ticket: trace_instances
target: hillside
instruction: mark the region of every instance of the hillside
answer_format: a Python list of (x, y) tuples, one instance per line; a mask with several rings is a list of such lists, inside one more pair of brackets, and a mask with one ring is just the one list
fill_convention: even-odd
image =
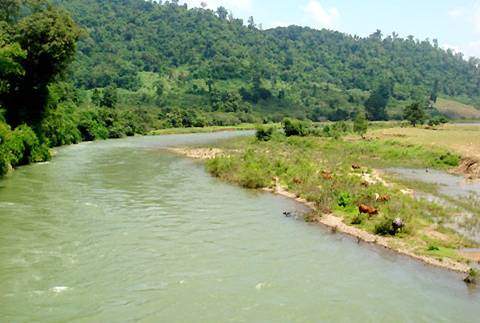
[[(403, 101), (423, 99), (440, 94), (444, 96), (466, 96), (476, 101), (480, 94), (480, 74), (477, 60), (465, 61), (461, 55), (442, 50), (436, 41), (419, 41), (411, 37), (403, 39), (394, 34), (384, 37), (379, 30), (366, 39), (337, 32), (293, 26), (262, 31), (253, 22), (246, 26), (242, 20), (233, 18), (223, 7), (216, 11), (188, 8), (174, 3), (158, 4), (141, 0), (56, 0), (71, 13), (74, 19), (86, 32), (79, 44), (79, 54), (72, 70), (76, 85), (87, 89), (102, 88), (113, 84), (124, 89), (122, 99), (125, 104), (196, 108), (211, 111), (250, 111), (252, 108), (265, 114), (287, 114), (319, 120), (325, 117), (334, 120), (349, 118), (357, 109), (362, 108), (371, 92), (384, 85), (390, 98), (389, 107), (403, 105)], [(150, 75), (147, 85), (141, 72)]]
[(440, 112), (453, 119), (480, 119), (480, 110), (471, 105), (465, 104), (457, 101), (444, 99), (443, 98), (439, 98), (435, 105), (435, 106)]

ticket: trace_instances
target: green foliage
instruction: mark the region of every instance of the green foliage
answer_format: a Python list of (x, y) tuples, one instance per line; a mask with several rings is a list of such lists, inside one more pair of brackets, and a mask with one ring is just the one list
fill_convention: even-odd
[(421, 104), (422, 103), (417, 102), (407, 106), (404, 110), (404, 119), (410, 122), (410, 123), (414, 128), (418, 124), (422, 124), (425, 122), (426, 116), (425, 111)]
[(77, 127), (78, 121), (75, 114), (75, 106), (71, 103), (64, 102), (55, 107), (47, 110), (41, 124), (41, 132), (49, 141), (50, 145), (54, 146), (58, 146), (79, 143), (82, 139), (81, 133)]
[(38, 138), (32, 129), (25, 125), (21, 125), (12, 132), (10, 138), (5, 142), (10, 155), (10, 164), (15, 167), (28, 164), (34, 162), (39, 162), (47, 160), (51, 158), (48, 148), (45, 144), (41, 144)]
[(376, 121), (383, 120), (387, 120), (386, 108), (390, 99), (391, 93), (391, 86), (383, 83), (375, 89), (365, 103), (366, 112), (369, 120)]
[(104, 91), (103, 95), (100, 100), (99, 103), (100, 106), (110, 108), (114, 108), (116, 105), (118, 101), (117, 89), (116, 88), (112, 86), (108, 86)]
[(80, 112), (79, 116), (79, 120), (78, 129), (80, 131), (82, 138), (86, 141), (91, 141), (101, 139), (108, 139), (109, 132), (102, 119), (100, 114), (100, 110), (96, 109), (88, 109)]
[(441, 164), (453, 167), (457, 167), (460, 163), (461, 159), (461, 157), (455, 154), (453, 154), (449, 152), (446, 153), (441, 155), (440, 155), (438, 159)]
[(428, 120), (428, 124), (430, 127), (434, 127), (440, 125), (445, 124), (449, 122), (448, 118), (444, 116), (434, 116), (434, 117)]
[(397, 231), (393, 226), (394, 217), (383, 217), (375, 226), (374, 232), (379, 235), (385, 236), (388, 235), (397, 235)]
[[(302, 119), (308, 116), (313, 122), (328, 119), (334, 121), (350, 119), (353, 111), (362, 107), (366, 100), (368, 119), (387, 119), (385, 106), (397, 108), (400, 102), (433, 95), (478, 97), (480, 73), (475, 60), (467, 62), (458, 54), (443, 50), (436, 42), (418, 41), (411, 37), (404, 39), (395, 34), (384, 37), (380, 33), (373, 37), (360, 38), (337, 32), (293, 26), (262, 31), (256, 27), (253, 17), (249, 28), (241, 19), (226, 17), (224, 8), (214, 11), (188, 7), (165, 1), (159, 3), (141, 0), (116, 1), (88, 0), (55, 0), (74, 15), (76, 21), (89, 32), (79, 43), (80, 54), (73, 68), (76, 85), (87, 89), (102, 88), (112, 85), (132, 91), (131, 96), (146, 99), (141, 105), (160, 105), (184, 109), (194, 107), (204, 110), (227, 111), (248, 110), (251, 103), (253, 109), (276, 121), (289, 117)], [(159, 87), (142, 85), (142, 72), (157, 75), (152, 84), (163, 84)]]
[(309, 124), (305, 121), (298, 120), (289, 118), (285, 118), (282, 122), (283, 129), (285, 134), (287, 137), (294, 136), (307, 136), (309, 133)]
[(260, 125), (256, 127), (256, 136), (257, 140), (262, 141), (267, 141), (271, 140), (276, 131), (276, 128), (273, 126), (264, 125)]
[(351, 205), (353, 200), (352, 197), (349, 192), (341, 192), (339, 195), (337, 205), (344, 208)]
[(340, 121), (335, 123), (327, 125), (326, 125), (322, 128), (322, 132), (321, 135), (325, 137), (331, 137), (329, 138), (339, 139), (350, 132), (352, 130), (350, 126), (346, 122)]
[(355, 118), (354, 121), (353, 129), (355, 133), (356, 133), (363, 138), (367, 132), (368, 128), (368, 122), (364, 113), (363, 112), (359, 112)]
[[(67, 13), (52, 6), (37, 6), (31, 6), (31, 14), (24, 16), (18, 22), (12, 22), (8, 27), (16, 42), (7, 45), (15, 49), (15, 59), (22, 68), (21, 72), (17, 66), (10, 64), (10, 69), (15, 68), (15, 75), (11, 76), (7, 73), (7, 81), (10, 85), (0, 98), (7, 109), (7, 118), (11, 124), (16, 125), (24, 122), (29, 123), (36, 123), (40, 121), (47, 102), (48, 94), (47, 87), (59, 74), (63, 72), (72, 60), (76, 50), (76, 43), (80, 34), (79, 30), (71, 18)], [(0, 66), (0, 74), (5, 74), (4, 66)], [(25, 6), (29, 6), (28, 1)]]

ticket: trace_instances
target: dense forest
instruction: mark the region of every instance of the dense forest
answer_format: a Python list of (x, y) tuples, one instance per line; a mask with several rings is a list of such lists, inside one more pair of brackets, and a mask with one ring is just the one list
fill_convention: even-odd
[(158, 2), (138, 0), (1, 0), (0, 5), (0, 175), (6, 173), (9, 168), (50, 158), (49, 147), (97, 139), (114, 138), (143, 133), (159, 128), (264, 123), (282, 120), (285, 116), (314, 121), (352, 119), (365, 112), (370, 120), (402, 119), (405, 106), (429, 106), (428, 115), (437, 113), (431, 104), (439, 97), (456, 97), (474, 104), (480, 99), (480, 72), (478, 59), (465, 60), (462, 55), (441, 49), (436, 41), (419, 41), (411, 37), (403, 39), (394, 34), (385, 37), (379, 30), (364, 38), (326, 30), (317, 30), (295, 26), (265, 30), (252, 17), (246, 22), (236, 18), (223, 6), (214, 11), (202, 8), (190, 9), (176, 1)]
[[(365, 39), (327, 30), (318, 30), (293, 26), (263, 31), (251, 17), (248, 23), (234, 17), (222, 6), (215, 11), (198, 8), (190, 9), (174, 0), (163, 4), (138, 0), (58, 0), (87, 32), (79, 44), (79, 54), (74, 69), (74, 78), (77, 86), (87, 89), (103, 88), (113, 84), (134, 94), (127, 103), (158, 105), (156, 95), (160, 94), (164, 106), (183, 108), (188, 107), (212, 111), (248, 111), (252, 108), (265, 114), (280, 112), (315, 120), (326, 118), (335, 120), (348, 118), (359, 108), (363, 107), (370, 94), (375, 91), (388, 99), (389, 107), (402, 106), (401, 102), (439, 96), (464, 96), (476, 100), (480, 94), (480, 73), (477, 59), (464, 60), (463, 56), (440, 48), (437, 41), (417, 41), (413, 36), (403, 39), (394, 34), (385, 37), (379, 30)], [(372, 119), (382, 119), (388, 116), (382, 111), (372, 111)], [(399, 117), (394, 108), (390, 113), (391, 117)], [(383, 108), (380, 102), (372, 110)], [(153, 88), (161, 89), (158, 94)]]

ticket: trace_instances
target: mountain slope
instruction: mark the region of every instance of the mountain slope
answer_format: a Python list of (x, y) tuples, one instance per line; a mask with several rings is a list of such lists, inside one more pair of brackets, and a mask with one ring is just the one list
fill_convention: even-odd
[(176, 105), (187, 104), (174, 100), (180, 95), (189, 95), (189, 104), (202, 107), (210, 101), (212, 90), (218, 90), (222, 96), (233, 97), (240, 93), (242, 101), (267, 111), (285, 108), (299, 110), (318, 116), (348, 116), (353, 110), (362, 106), (370, 91), (385, 83), (390, 87), (394, 105), (401, 101), (429, 97), (433, 91), (449, 96), (467, 96), (475, 100), (480, 94), (480, 73), (477, 60), (465, 61), (461, 56), (443, 50), (435, 43), (399, 38), (395, 35), (384, 37), (378, 31), (365, 39), (327, 30), (316, 30), (294, 26), (263, 31), (253, 26), (244, 26), (243, 21), (226, 15), (224, 10), (215, 11), (199, 9), (191, 9), (171, 3), (161, 5), (143, 0), (57, 0), (86, 31), (86, 36), (80, 41), (78, 58), (74, 70), (75, 81), (80, 86), (90, 89), (115, 84), (119, 87), (136, 91), (142, 86), (138, 72), (152, 72), (157, 74), (170, 96), (163, 104)]

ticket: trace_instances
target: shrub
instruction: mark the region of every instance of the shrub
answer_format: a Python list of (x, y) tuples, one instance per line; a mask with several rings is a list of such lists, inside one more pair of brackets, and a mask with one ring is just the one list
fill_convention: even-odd
[(25, 125), (21, 125), (12, 132), (10, 139), (5, 143), (9, 153), (10, 164), (14, 167), (28, 164), (32, 162), (41, 162), (50, 159), (50, 154), (47, 146), (40, 143), (38, 138), (32, 129)]
[(276, 130), (273, 126), (265, 126), (261, 125), (256, 127), (256, 136), (257, 140), (262, 141), (270, 141)]
[(45, 117), (42, 122), (41, 127), (42, 133), (52, 146), (58, 146), (79, 143), (82, 138), (81, 134), (77, 126), (77, 121), (74, 115), (75, 106), (70, 103), (61, 103), (54, 109), (47, 110)]
[(352, 204), (352, 199), (351, 195), (347, 192), (341, 192), (338, 198), (337, 204), (338, 202), (338, 206), (342, 207), (346, 207)]
[(353, 225), (358, 225), (362, 224), (363, 220), (363, 219), (361, 214), (358, 214), (356, 215), (352, 218), (351, 223)]
[(368, 122), (365, 113), (361, 112), (359, 112), (355, 118), (354, 120), (354, 124), (353, 129), (355, 133), (356, 133), (363, 138), (364, 138), (366, 133), (367, 133), (368, 127)]
[(408, 230), (406, 230), (404, 222), (402, 221), (401, 227), (396, 227), (395, 224), (396, 220), (393, 217), (387, 216), (381, 219), (375, 226), (375, 233), (381, 235), (385, 236), (386, 235), (391, 235), (393, 236), (400, 232), (405, 232)]
[(439, 161), (443, 164), (448, 166), (455, 167), (459, 165), (460, 161), (461, 158), (457, 155), (451, 154), (452, 153), (447, 153), (445, 154), (444, 154), (439, 157)]
[(287, 137), (292, 136), (307, 136), (309, 131), (309, 125), (307, 122), (294, 119), (286, 118), (285, 118), (282, 123), (285, 134)]
[(87, 141), (91, 141), (99, 139), (108, 139), (109, 132), (99, 114), (98, 109), (89, 109), (80, 112), (79, 122), (78, 127), (83, 140)]
[(397, 233), (396, 232), (393, 227), (392, 222), (393, 224), (393, 219), (389, 217), (383, 217), (380, 222), (375, 225), (375, 233), (379, 235), (394, 235)]

